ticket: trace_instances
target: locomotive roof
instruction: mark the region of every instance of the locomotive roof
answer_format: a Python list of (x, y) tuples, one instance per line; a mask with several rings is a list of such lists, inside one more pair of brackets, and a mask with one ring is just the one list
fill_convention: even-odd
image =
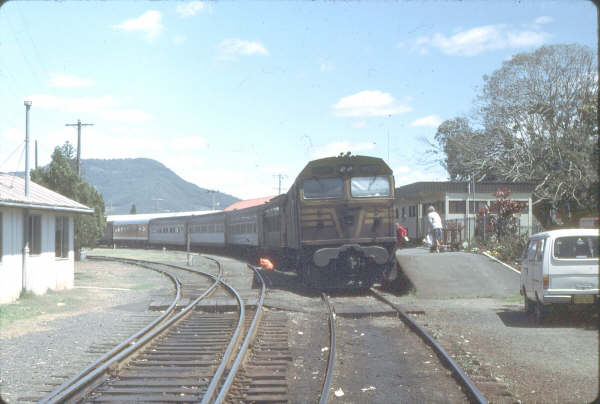
[(364, 172), (363, 174), (372, 175), (391, 175), (392, 171), (385, 161), (380, 158), (375, 157), (358, 155), (355, 156), (348, 153), (334, 157), (329, 157), (310, 161), (300, 173), (297, 179), (309, 177), (322, 176), (324, 177), (337, 175), (342, 166), (352, 166), (352, 172), (356, 175), (362, 175), (359, 167), (365, 168), (368, 173)]

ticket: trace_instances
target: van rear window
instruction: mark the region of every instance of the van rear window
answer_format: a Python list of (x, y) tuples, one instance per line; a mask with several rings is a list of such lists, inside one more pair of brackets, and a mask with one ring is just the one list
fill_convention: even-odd
[(569, 237), (561, 237), (556, 239), (554, 243), (554, 256), (557, 258), (579, 259), (598, 258), (598, 236), (571, 236)]

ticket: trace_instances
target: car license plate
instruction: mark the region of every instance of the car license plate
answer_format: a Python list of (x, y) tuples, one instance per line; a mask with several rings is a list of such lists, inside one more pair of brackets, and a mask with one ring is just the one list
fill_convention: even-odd
[(577, 304), (593, 304), (594, 302), (594, 296), (592, 295), (574, 295), (573, 297), (574, 299), (574, 303)]

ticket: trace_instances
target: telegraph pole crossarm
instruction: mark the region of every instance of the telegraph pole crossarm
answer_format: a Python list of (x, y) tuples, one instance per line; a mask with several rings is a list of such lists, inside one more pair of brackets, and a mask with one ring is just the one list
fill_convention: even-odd
[(75, 124), (67, 124), (64, 126), (76, 126), (78, 129), (77, 150), (77, 175), (80, 176), (80, 170), (81, 148), (81, 127), (84, 126), (92, 126), (95, 124), (87, 123), (83, 123), (78, 119), (77, 123)]

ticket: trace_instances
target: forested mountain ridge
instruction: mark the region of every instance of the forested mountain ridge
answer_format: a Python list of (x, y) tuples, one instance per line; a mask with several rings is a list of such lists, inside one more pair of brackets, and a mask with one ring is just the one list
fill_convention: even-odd
[(104, 197), (107, 215), (114, 214), (128, 214), (135, 203), (137, 213), (188, 211), (212, 209), (214, 199), (216, 209), (222, 209), (239, 200), (234, 196), (201, 188), (196, 185), (184, 180), (157, 160), (142, 158), (128, 159), (84, 159), (81, 163), (81, 169), (83, 178), (96, 188)]

